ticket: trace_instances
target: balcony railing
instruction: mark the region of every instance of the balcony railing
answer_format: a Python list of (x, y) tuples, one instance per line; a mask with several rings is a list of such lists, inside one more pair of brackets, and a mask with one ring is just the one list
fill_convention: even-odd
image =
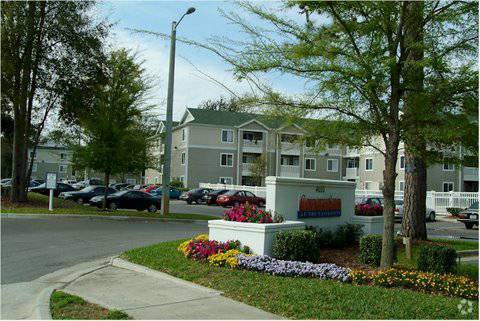
[(346, 173), (345, 177), (348, 179), (352, 179), (358, 177), (358, 168), (346, 168)]
[(246, 147), (256, 147), (260, 148), (263, 147), (263, 140), (250, 140), (244, 139), (243, 142), (243, 146)]
[(474, 167), (464, 167), (463, 172), (463, 177), (464, 181), (478, 181), (479, 179), (479, 173), (478, 168)]
[(285, 177), (300, 177), (300, 166), (298, 165), (281, 165), (280, 168), (280, 176)]
[(245, 171), (250, 171), (252, 167), (253, 164), (251, 163), (242, 163), (242, 170)]

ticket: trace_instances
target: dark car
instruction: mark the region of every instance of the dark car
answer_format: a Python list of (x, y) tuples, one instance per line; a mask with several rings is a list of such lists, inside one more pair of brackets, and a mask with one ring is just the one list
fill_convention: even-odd
[[(171, 199), (179, 199), (182, 193), (181, 191), (175, 188), (171, 187), (170, 186), (169, 197)], [(149, 192), (152, 196), (159, 197), (161, 198), (163, 193), (162, 188), (163, 187), (159, 187)]]
[[(147, 210), (150, 212), (155, 212), (161, 208), (161, 199), (153, 196), (148, 193), (143, 192), (134, 190), (128, 190), (124, 191), (120, 191), (108, 196), (107, 199), (107, 207), (112, 210), (121, 209), (119, 208), (128, 209), (135, 209), (140, 211)], [(90, 206), (102, 207), (103, 205), (104, 195), (99, 195), (101, 196), (96, 196), (90, 199)]]
[[(74, 201), (80, 204), (87, 202), (92, 198), (99, 195), (104, 195), (105, 193), (105, 187), (103, 186), (89, 186), (79, 191), (69, 192), (67, 192), (60, 194), (60, 197), (65, 199)], [(117, 192), (118, 191), (112, 188), (108, 188), (108, 194), (113, 194)]]
[(372, 206), (376, 205), (383, 206), (384, 201), (382, 197), (359, 197), (355, 199), (355, 204), (358, 205), (366, 204)]
[[(76, 189), (70, 185), (69, 184), (61, 183), (57, 183), (57, 189), (54, 190), (54, 196), (57, 197), (62, 193), (76, 191)], [(29, 188), (29, 191), (32, 192), (38, 193), (49, 196), (49, 189), (46, 188), (46, 184), (44, 183), (37, 186)]]
[(217, 197), (229, 191), (225, 189), (222, 190), (215, 190), (207, 194), (202, 197), (204, 202), (208, 205), (212, 205), (217, 204)]
[(196, 188), (198, 189), (193, 189), (183, 193), (182, 194), (179, 199), (184, 200), (189, 204), (190, 204), (195, 201), (198, 205), (199, 204), (204, 200), (202, 200), (203, 196), (213, 191), (212, 189), (208, 188)]
[(131, 184), (125, 183), (112, 183), (114, 184), (110, 184), (109, 187), (113, 188), (119, 191), (125, 187), (129, 186)]
[(258, 197), (252, 193), (248, 191), (231, 190), (217, 197), (217, 204), (218, 204), (224, 207), (237, 205), (238, 204), (244, 204), (248, 202), (250, 204), (254, 204), (263, 207), (265, 203), (265, 199), (261, 197)]
[(468, 208), (458, 214), (459, 219), (457, 220), (460, 222), (464, 223), (466, 229), (471, 229), (476, 225), (478, 228), (479, 224), (479, 202), (475, 202)]

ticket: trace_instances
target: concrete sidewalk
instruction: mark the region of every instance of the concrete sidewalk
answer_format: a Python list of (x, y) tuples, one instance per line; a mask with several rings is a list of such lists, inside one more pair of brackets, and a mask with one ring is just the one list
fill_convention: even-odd
[(90, 302), (112, 309), (122, 310), (135, 319), (280, 319), (281, 317), (224, 297), (218, 291), (206, 288), (171, 276), (117, 259), (122, 264), (116, 264), (102, 268), (81, 277), (66, 286), (61, 290), (81, 297)]

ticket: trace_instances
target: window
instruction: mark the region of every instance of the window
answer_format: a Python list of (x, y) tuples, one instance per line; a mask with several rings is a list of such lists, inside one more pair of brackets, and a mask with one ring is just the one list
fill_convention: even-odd
[(233, 167), (233, 154), (226, 154), (222, 153), (221, 156), (221, 167)]
[(400, 156), (400, 169), (405, 169), (405, 156)]
[(455, 168), (454, 164), (450, 163), (444, 163), (443, 166), (443, 171), (454, 171), (455, 169)]
[(219, 179), (219, 183), (222, 184), (232, 184), (233, 180), (233, 178), (231, 177), (220, 177)]
[(182, 130), (182, 141), (185, 141), (186, 139), (186, 130), (184, 127)]
[(128, 178), (130, 179), (126, 179), (126, 183), (131, 185), (135, 185), (136, 183), (136, 179), (134, 179)]
[(373, 169), (373, 160), (372, 158), (368, 158), (364, 161), (366, 161), (365, 166), (365, 170), (368, 171), (372, 171)]
[(185, 152), (182, 152), (181, 155), (181, 165), (185, 165), (185, 159), (186, 155)]
[(37, 163), (33, 163), (32, 166), (32, 172), (37, 172), (38, 163), (37, 165)]
[(454, 183), (452, 182), (443, 182), (443, 192), (449, 192), (454, 190)]
[(404, 181), (399, 181), (399, 189), (400, 191), (404, 191), (405, 183)]
[(245, 196), (253, 198), (254, 196), (255, 198), (255, 195), (249, 191), (244, 191)]
[(221, 139), (222, 143), (233, 143), (233, 130), (222, 129), (221, 134)]
[(284, 143), (295, 143), (297, 140), (297, 135), (293, 134), (281, 134), (281, 142)]
[(358, 168), (358, 161), (355, 159), (349, 159), (347, 162), (347, 168)]
[(61, 152), (60, 157), (62, 160), (67, 158), (67, 154), (63, 153), (62, 154)]
[(59, 173), (66, 173), (67, 171), (67, 165), (59, 165)]
[(338, 159), (328, 159), (327, 162), (327, 171), (330, 172), (338, 172)]
[(298, 166), (299, 166), (299, 157), (297, 156), (291, 156), (283, 155), (285, 156), (281, 156), (281, 165)]
[(309, 171), (315, 171), (316, 169), (316, 159), (312, 158), (306, 158), (305, 161), (305, 169)]

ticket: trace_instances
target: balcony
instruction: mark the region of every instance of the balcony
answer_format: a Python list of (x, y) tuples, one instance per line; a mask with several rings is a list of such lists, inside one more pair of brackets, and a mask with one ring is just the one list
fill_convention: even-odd
[(344, 157), (350, 157), (352, 158), (359, 157), (360, 153), (359, 154), (359, 149), (355, 148), (351, 148), (347, 147), (345, 151), (345, 153)]
[(280, 176), (285, 177), (300, 177), (300, 166), (296, 165), (281, 165), (280, 168)]
[(249, 176), (251, 172), (251, 167), (254, 165), (251, 163), (242, 163), (242, 175)]
[(281, 153), (285, 155), (300, 155), (300, 147), (299, 143), (287, 142), (281, 142)]
[(478, 168), (474, 167), (464, 167), (463, 172), (463, 180), (466, 181), (478, 181), (479, 179), (479, 173)]
[(244, 152), (260, 153), (263, 152), (264, 141), (262, 140), (257, 140), (243, 139), (242, 146)]
[(344, 177), (344, 179), (354, 179), (358, 178), (358, 168), (346, 168), (346, 173)]

